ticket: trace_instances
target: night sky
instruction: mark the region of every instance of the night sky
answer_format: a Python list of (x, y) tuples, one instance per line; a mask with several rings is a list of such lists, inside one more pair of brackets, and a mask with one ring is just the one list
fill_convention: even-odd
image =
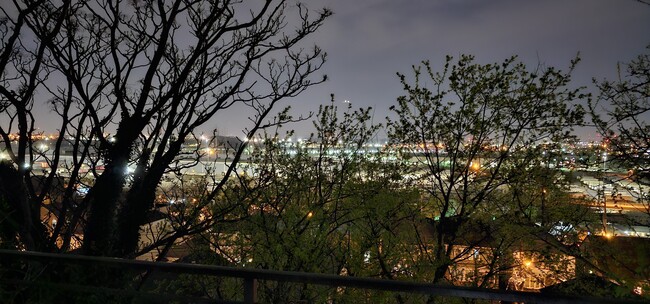
[[(314, 37), (315, 42), (328, 52), (328, 61), (323, 71), (330, 79), (327, 83), (314, 88), (294, 100), (289, 101), (295, 109), (294, 113), (308, 112), (329, 101), (332, 92), (341, 104), (347, 99), (356, 107), (374, 107), (376, 121), (382, 121), (388, 113), (388, 108), (403, 93), (396, 72), (409, 73), (413, 65), (429, 59), (434, 67), (441, 67), (447, 54), (457, 57), (461, 54), (473, 54), (480, 63), (498, 62), (515, 54), (532, 68), (539, 64), (565, 69), (579, 51), (582, 60), (574, 74), (574, 85), (590, 85), (593, 77), (600, 79), (616, 77), (616, 64), (627, 61), (642, 53), (650, 42), (650, 7), (634, 0), (550, 0), (536, 1), (502, 0), (328, 0), (307, 2), (312, 8), (324, 5), (332, 9), (335, 14)], [(595, 137), (595, 131), (581, 130), (581, 137)], [(235, 134), (234, 125), (220, 127)]]
[[(515, 54), (531, 68), (540, 64), (565, 69), (579, 51), (582, 60), (574, 74), (574, 86), (591, 86), (591, 79), (615, 78), (617, 62), (626, 62), (645, 51), (645, 47), (650, 44), (650, 6), (635, 0), (545, 0), (532, 1), (506, 0), (303, 0), (310, 8), (317, 9), (324, 6), (333, 10), (334, 14), (319, 31), (304, 45), (317, 44), (328, 53), (328, 61), (321, 73), (329, 75), (329, 81), (306, 92), (297, 98), (285, 101), (283, 105), (291, 105), (295, 115), (317, 110), (318, 106), (329, 102), (331, 94), (335, 94), (338, 104), (348, 99), (354, 107), (373, 107), (375, 111), (375, 122), (382, 122), (388, 113), (388, 108), (403, 93), (396, 72), (409, 73), (412, 65), (418, 64), (423, 60), (430, 60), (433, 66), (439, 68), (447, 55), (474, 54), (480, 63), (499, 62)], [(242, 135), (241, 131), (247, 123), (246, 114), (230, 112), (218, 115), (201, 130), (218, 128), (221, 134)], [(294, 125), (298, 136), (306, 135), (311, 131), (308, 123)], [(587, 139), (596, 139), (594, 130), (581, 130), (580, 135)], [(46, 130), (57, 127), (47, 125), (47, 118), (36, 124)]]

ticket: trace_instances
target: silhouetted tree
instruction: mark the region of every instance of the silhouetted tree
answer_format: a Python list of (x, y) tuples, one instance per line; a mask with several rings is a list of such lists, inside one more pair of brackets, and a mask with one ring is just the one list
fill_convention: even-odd
[[(245, 133), (246, 138), (265, 128), (292, 120), (286, 115), (276, 120), (269, 119), (281, 100), (297, 95), (323, 79), (313, 80), (313, 75), (322, 65), (325, 55), (319, 48), (303, 49), (300, 45), (304, 38), (315, 32), (330, 14), (327, 9), (314, 13), (298, 2), (269, 0), (256, 3), (226, 0), (209, 2), (185, 0), (165, 1), (26, 1), (2, 8), (0, 70), (0, 131), (7, 159), (0, 173), (3, 181), (13, 175), (20, 176), (19, 186), (1, 191), (18, 226), (19, 247), (31, 250), (68, 251), (81, 229), (83, 252), (95, 255), (132, 256), (138, 249), (139, 228), (152, 206), (158, 185), (164, 174), (177, 169), (178, 159), (198, 160), (199, 151), (183, 151), (183, 143), (218, 113), (232, 111), (249, 116), (250, 124)], [(38, 150), (38, 119), (56, 120), (58, 136), (48, 151)], [(57, 210), (58, 220), (51, 228), (41, 224), (40, 209), (46, 205)], [(164, 245), (202, 228), (197, 225), (176, 231), (156, 245)], [(66, 186), (61, 197), (54, 198), (51, 191), (60, 179)], [(44, 119), (33, 113), (37, 107), (50, 107), (51, 114)], [(72, 163), (63, 163), (64, 146), (69, 147)], [(34, 168), (35, 162), (46, 162), (46, 174)], [(235, 165), (246, 145), (240, 145), (232, 160)], [(75, 190), (84, 185), (90, 188), (81, 199)], [(33, 181), (39, 174), (45, 176), (36, 187)], [(135, 166), (135, 172), (126, 172), (128, 166)], [(209, 196), (215, 196), (220, 191), (215, 188)]]

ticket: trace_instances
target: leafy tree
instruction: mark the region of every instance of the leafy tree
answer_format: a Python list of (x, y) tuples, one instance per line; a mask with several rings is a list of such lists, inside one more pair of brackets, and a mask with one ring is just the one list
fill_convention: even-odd
[[(628, 184), (638, 189), (637, 201), (643, 204), (645, 211), (650, 215), (650, 206), (647, 199), (647, 192), (634, 181), (641, 180), (646, 180), (650, 172), (650, 165), (648, 161), (647, 152), (650, 148), (650, 127), (647, 122), (647, 116), (650, 111), (650, 52), (646, 52), (630, 62), (619, 66), (619, 79), (612, 81), (608, 80), (594, 81), (600, 91), (598, 98), (589, 104), (591, 116), (598, 130), (602, 135), (609, 155), (608, 163), (614, 163), (623, 170), (629, 170)], [(649, 45), (646, 50), (650, 50)]]
[[(622, 215), (623, 224), (647, 226), (650, 222), (650, 206), (647, 186), (650, 169), (647, 152), (650, 148), (650, 126), (647, 121), (650, 110), (650, 46), (648, 46), (645, 53), (639, 55), (628, 63), (619, 65), (618, 80), (593, 80), (600, 92), (597, 99), (589, 104), (592, 119), (604, 140), (603, 146), (608, 158), (608, 165), (626, 173), (615, 179), (616, 183), (614, 194), (623, 192), (622, 186), (628, 189), (624, 192), (631, 194), (633, 198), (632, 203), (637, 207), (637, 211)], [(610, 239), (605, 237), (601, 239), (594, 238), (592, 248), (592, 258), (605, 269), (601, 274), (616, 281), (625, 287), (626, 291), (643, 286), (647, 293), (649, 277), (645, 266), (650, 262), (646, 255), (639, 255), (638, 251), (647, 246), (643, 239), (635, 238)], [(617, 198), (613, 195), (612, 199), (616, 202)], [(640, 212), (644, 216), (637, 216)]]
[[(420, 195), (400, 184), (399, 164), (386, 161), (385, 157), (371, 141), (375, 136), (379, 126), (371, 124), (370, 109), (353, 110), (349, 107), (341, 112), (333, 103), (321, 107), (314, 123), (316, 133), (306, 140), (291, 140), (292, 132), (281, 138), (278, 132), (267, 137), (251, 139), (252, 156), (249, 160), (251, 174), (240, 174), (229, 182), (222, 193), (210, 207), (211, 213), (216, 213), (231, 202), (239, 202), (239, 208), (216, 221), (214, 226), (200, 236), (208, 242), (202, 249), (210, 256), (222, 256), (220, 259), (209, 258), (199, 260), (203, 262), (267, 269), (339, 274), (349, 276), (365, 276), (398, 279), (409, 277), (397, 265), (408, 263), (406, 259), (413, 243), (407, 240), (417, 211), (414, 206)], [(260, 298), (270, 302), (303, 301), (320, 302), (334, 299), (344, 301), (367, 299), (367, 295), (354, 290), (336, 289), (290, 283), (260, 282)], [(210, 283), (218, 289), (220, 294), (230, 294), (231, 285), (214, 279)], [(395, 301), (394, 295), (374, 294), (373, 301)]]
[[(540, 143), (552, 141), (568, 136), (571, 127), (581, 122), (583, 112), (581, 107), (571, 103), (583, 97), (579, 89), (569, 89), (570, 74), (551, 67), (529, 70), (514, 57), (495, 64), (476, 64), (472, 56), (462, 56), (457, 60), (448, 57), (441, 71), (435, 73), (428, 61), (415, 68), (412, 80), (398, 73), (406, 93), (392, 109), (395, 115), (388, 123), (390, 141), (411, 164), (409, 173), (428, 195), (422, 207), (430, 221), (431, 240), (422, 240), (418, 254), (433, 268), (430, 280), (436, 283), (444, 280), (455, 263), (464, 259), (487, 238), (497, 241), (513, 226), (506, 222), (516, 222), (512, 216), (524, 220), (529, 228), (541, 223), (548, 231), (550, 215), (548, 211), (540, 212), (540, 200), (536, 203), (528, 198), (539, 197), (545, 185), (556, 183), (551, 176), (536, 169), (541, 162)], [(514, 181), (536, 181), (535, 176), (546, 177), (543, 181), (523, 188)], [(489, 262), (499, 266), (499, 260), (492, 259), (506, 252), (497, 246)], [(518, 207), (512, 199), (520, 195), (528, 199)], [(458, 244), (464, 244), (463, 250), (456, 250)], [(508, 240), (504, 244), (515, 244), (512, 238)], [(507, 268), (508, 262), (500, 261)], [(571, 71), (577, 60), (571, 63)], [(498, 272), (489, 271), (488, 276)]]

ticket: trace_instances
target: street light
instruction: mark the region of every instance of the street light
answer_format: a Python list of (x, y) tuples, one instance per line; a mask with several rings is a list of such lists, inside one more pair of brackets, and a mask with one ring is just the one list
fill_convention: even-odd
[[(604, 232), (606, 236), (608, 235), (607, 226), (607, 198), (604, 192), (604, 184), (599, 191), (602, 191), (603, 195), (602, 194), (603, 200), (603, 218), (602, 216), (603, 226)], [(607, 152), (603, 152), (603, 175), (606, 170)], [(604, 148), (606, 149), (608, 145), (604, 144)]]
[(533, 261), (531, 260), (525, 260), (524, 262), (524, 266), (528, 267), (529, 268), (533, 266)]
[[(212, 156), (215, 155), (216, 155), (216, 150), (215, 148), (207, 147), (208, 148), (204, 148), (205, 154), (207, 154), (207, 161), (203, 163), (202, 164), (203, 170), (206, 175), (208, 172), (208, 165), (211, 168), (210, 164), (212, 163)], [(216, 162), (216, 158), (215, 156), (215, 160)]]

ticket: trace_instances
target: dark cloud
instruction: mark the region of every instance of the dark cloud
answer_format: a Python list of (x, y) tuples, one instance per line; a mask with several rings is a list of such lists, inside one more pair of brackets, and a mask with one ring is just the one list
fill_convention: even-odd
[(432, 1), (420, 0), (398, 1), (383, 0), (366, 1), (332, 0), (320, 2), (334, 10), (334, 16), (314, 40), (330, 54), (325, 72), (331, 76), (331, 81), (299, 97), (298, 110), (304, 110), (329, 100), (329, 93), (335, 93), (341, 100), (348, 99), (358, 106), (374, 106), (378, 117), (386, 116), (386, 110), (402, 92), (395, 72), (409, 72), (411, 65), (430, 59), (435, 66), (441, 63), (445, 55), (474, 54), (479, 62), (496, 62), (515, 55), (531, 66), (541, 64), (566, 68), (579, 51), (583, 60), (574, 74), (575, 85), (589, 85), (592, 78), (610, 78), (615, 75), (617, 62), (628, 61), (642, 52), (650, 42), (650, 7), (631, 0), (555, 0), (533, 1), (503, 0), (494, 1), (480, 0), (442, 0)]
[[(402, 92), (395, 72), (408, 73), (411, 66), (423, 60), (430, 60), (434, 66), (439, 66), (446, 55), (473, 54), (483, 63), (500, 61), (515, 54), (527, 64), (534, 66), (541, 64), (565, 68), (579, 51), (583, 60), (574, 74), (575, 85), (589, 85), (592, 78), (611, 78), (615, 76), (617, 62), (628, 61), (641, 53), (650, 42), (650, 7), (633, 0), (541, 0), (537, 1), (503, 0), (302, 0), (311, 8), (329, 7), (336, 13), (309, 42), (319, 45), (329, 53), (329, 59), (323, 71), (331, 80), (286, 103), (292, 105), (296, 114), (317, 110), (319, 104), (329, 102), (331, 92), (341, 100), (350, 100), (356, 106), (374, 106), (378, 118), (386, 116), (388, 108)], [(238, 131), (245, 127), (246, 119), (229, 112), (207, 125), (207, 129), (217, 127), (228, 133), (242, 134)]]

